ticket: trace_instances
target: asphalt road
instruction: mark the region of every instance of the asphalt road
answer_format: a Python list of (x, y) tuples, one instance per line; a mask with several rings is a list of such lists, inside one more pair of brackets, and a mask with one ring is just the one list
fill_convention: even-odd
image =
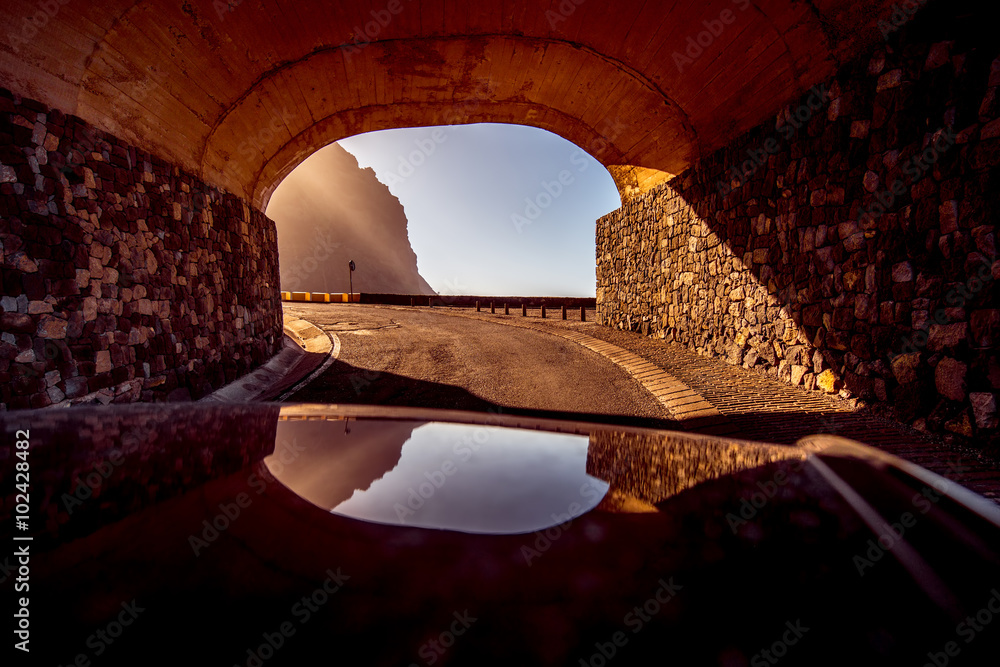
[(672, 423), (663, 405), (623, 370), (600, 355), (564, 339), (539, 332), (444, 314), (443, 309), (412, 308), (398, 309), (362, 304), (285, 304), (286, 316), (300, 317), (340, 337), (342, 348), (338, 360), (322, 375), (286, 400), (290, 402), (351, 403), (486, 411), (500, 407), (504, 412), (568, 418), (593, 419), (628, 424), (669, 427)]

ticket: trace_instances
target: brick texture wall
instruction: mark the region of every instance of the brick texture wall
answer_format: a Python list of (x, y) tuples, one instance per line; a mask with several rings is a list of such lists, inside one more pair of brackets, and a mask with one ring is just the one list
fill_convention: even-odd
[(597, 221), (597, 316), (602, 323), (679, 342), (702, 354), (721, 357), (730, 363), (757, 368), (791, 384), (881, 404), (896, 417), (920, 428), (997, 445), (996, 403), (1000, 386), (1000, 315), (995, 230), (1000, 189), (1000, 60), (995, 40), (951, 38), (975, 31), (929, 15), (887, 34), (888, 40), (770, 120), (655, 190), (626, 200), (621, 209)]
[(273, 222), (232, 194), (205, 185), (196, 178), (75, 118), (0, 88), (0, 225), (2, 298), (0, 304), (0, 408), (34, 408), (80, 402), (121, 402), (196, 399), (266, 361), (280, 346), (282, 321), (279, 296), (276, 234)]

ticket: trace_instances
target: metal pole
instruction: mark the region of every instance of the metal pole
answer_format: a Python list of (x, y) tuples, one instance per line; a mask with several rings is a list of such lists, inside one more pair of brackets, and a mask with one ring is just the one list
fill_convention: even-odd
[(349, 262), (349, 287), (350, 291), (348, 295), (348, 303), (353, 302), (353, 273), (356, 267), (354, 262), (351, 259)]

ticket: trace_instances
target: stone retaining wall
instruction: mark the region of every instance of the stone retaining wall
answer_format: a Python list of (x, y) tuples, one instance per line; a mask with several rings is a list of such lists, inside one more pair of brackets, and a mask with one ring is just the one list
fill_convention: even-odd
[(275, 224), (239, 199), (78, 120), (0, 88), (0, 223), (2, 296), (0, 322), (0, 409), (35, 408), (71, 402), (196, 399), (264, 363), (282, 344)]
[(705, 355), (722, 357), (732, 364), (759, 368), (790, 384), (891, 405), (895, 416), (916, 426), (996, 443), (1000, 329), (995, 233), (1000, 187), (1000, 61), (996, 44), (950, 42), (948, 22), (919, 17), (890, 40), (756, 129), (657, 189), (630, 199), (597, 223), (597, 316), (601, 323), (679, 342)]

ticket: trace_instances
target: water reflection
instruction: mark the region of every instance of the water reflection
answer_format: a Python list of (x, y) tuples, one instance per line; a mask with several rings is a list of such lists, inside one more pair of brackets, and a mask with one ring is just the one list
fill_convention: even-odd
[(592, 511), (623, 513), (659, 512), (666, 499), (715, 479), (783, 460), (804, 458), (805, 452), (799, 448), (744, 442), (682, 433), (596, 429), (586, 436), (520, 428), (389, 419), (345, 419), (343, 415), (317, 413), (297, 417), (284, 413), (277, 426), (275, 451), (264, 460), (274, 477), (302, 498), (332, 513), (379, 524), (442, 529), (470, 533), (505, 534), (528, 533), (554, 526)]
[(698, 485), (728, 475), (765, 466), (779, 461), (805, 458), (806, 452), (800, 448), (760, 443), (746, 442), (672, 432), (645, 433), (599, 430), (591, 434), (587, 465), (587, 472), (608, 481), (611, 488), (598, 510), (631, 513), (657, 510), (657, 504)]
[(350, 497), (358, 489), (365, 489), (395, 466), (404, 443), (421, 423), (411, 421), (347, 420), (335, 419), (278, 421), (274, 453), (263, 460), (275, 477), (299, 496), (324, 509), (331, 509)]
[(337, 514), (379, 523), (443, 529), (472, 533), (508, 534), (527, 533), (543, 529), (584, 514), (599, 504), (609, 488), (607, 483), (587, 474), (588, 437), (530, 430), (456, 424), (358, 420), (350, 423), (349, 429), (340, 421), (279, 421), (275, 452), (264, 461), (276, 478), (306, 500)]

